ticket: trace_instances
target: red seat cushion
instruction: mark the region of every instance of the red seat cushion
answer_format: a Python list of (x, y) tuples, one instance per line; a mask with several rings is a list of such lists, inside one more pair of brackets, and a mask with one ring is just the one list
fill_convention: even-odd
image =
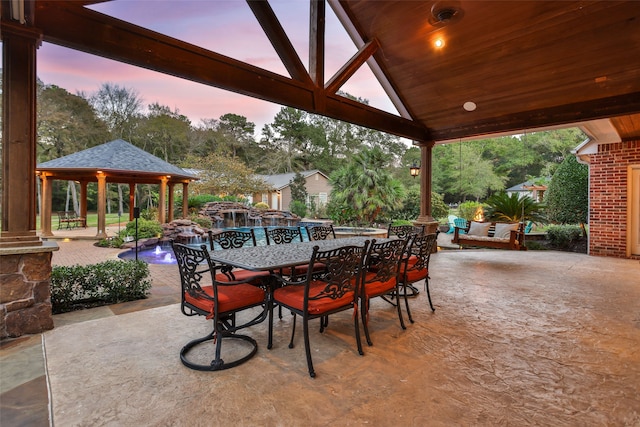
[[(327, 297), (314, 300), (309, 299), (308, 306), (308, 312), (312, 315), (317, 315), (328, 312), (341, 307), (346, 306), (352, 303), (354, 299), (354, 291), (346, 292), (342, 297), (334, 299)], [(301, 311), (303, 310), (304, 296), (304, 285), (290, 285), (274, 290), (274, 300), (288, 306)], [(316, 295), (323, 291), (327, 282), (317, 281), (311, 282), (309, 295), (312, 296)]]
[(413, 266), (414, 267), (418, 259), (414, 256), (409, 258), (409, 260), (406, 269), (404, 263), (401, 267), (401, 277), (404, 277), (406, 271), (406, 279), (407, 283), (414, 283), (427, 278), (428, 274), (428, 269), (424, 268), (417, 270), (413, 270)]
[[(218, 286), (218, 308), (220, 314), (228, 312), (238, 311), (240, 309), (257, 305), (265, 300), (265, 291), (258, 287), (248, 284), (238, 284), (240, 285), (222, 286)], [(206, 317), (210, 320), (214, 315), (214, 302), (203, 298), (193, 297), (187, 292), (185, 292), (185, 302), (186, 302), (210, 314)], [(212, 286), (205, 286), (201, 289), (209, 296), (213, 296), (213, 290)]]
[(393, 277), (386, 281), (380, 281), (368, 282), (375, 278), (375, 272), (367, 272), (365, 279), (365, 293), (367, 297), (374, 295), (381, 295), (396, 289), (396, 285), (396, 279), (397, 278)]

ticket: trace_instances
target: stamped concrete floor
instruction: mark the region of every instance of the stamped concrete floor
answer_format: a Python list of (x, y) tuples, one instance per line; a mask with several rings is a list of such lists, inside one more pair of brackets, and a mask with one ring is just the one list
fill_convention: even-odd
[[(50, 387), (53, 424), (61, 426), (132, 425), (224, 425), (253, 426), (341, 425), (412, 426), (467, 425), (640, 426), (640, 262), (548, 251), (444, 250), (432, 256), (431, 292), (437, 311), (430, 312), (424, 291), (410, 303), (416, 322), (401, 331), (394, 308), (379, 300), (373, 304), (370, 325), (374, 347), (365, 347), (364, 357), (356, 353), (350, 312), (331, 317), (328, 331), (319, 335), (315, 322), (310, 336), (317, 378), (308, 377), (301, 334), (297, 335), (295, 349), (287, 348), (291, 324), (289, 315), (276, 322), (274, 348), (266, 350), (266, 324), (256, 325), (246, 331), (260, 343), (257, 355), (244, 365), (216, 373), (191, 371), (180, 363), (178, 353), (184, 342), (207, 333), (208, 321), (181, 316), (178, 304), (155, 304), (153, 295), (147, 302), (149, 309), (104, 308), (92, 317), (87, 310), (84, 321), (56, 319), (56, 329), (2, 349), (2, 368), (17, 373), (45, 367), (47, 375), (35, 375), (10, 391), (2, 390), (2, 425), (17, 425), (30, 410), (42, 411), (41, 406), (26, 407), (27, 385), (34, 390)], [(12, 420), (5, 417), (7, 396), (23, 405)], [(21, 364), (6, 355), (21, 350)]]

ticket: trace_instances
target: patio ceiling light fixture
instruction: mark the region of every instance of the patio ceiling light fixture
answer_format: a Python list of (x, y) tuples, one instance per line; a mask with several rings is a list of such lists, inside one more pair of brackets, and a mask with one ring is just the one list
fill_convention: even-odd
[(420, 166), (418, 165), (414, 162), (412, 166), (410, 168), (410, 175), (415, 178), (416, 177), (419, 175), (420, 171)]

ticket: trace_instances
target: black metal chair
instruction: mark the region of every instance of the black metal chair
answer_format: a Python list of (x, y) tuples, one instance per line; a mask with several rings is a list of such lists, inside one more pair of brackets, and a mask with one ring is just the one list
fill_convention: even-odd
[(336, 239), (335, 231), (332, 224), (325, 226), (306, 226), (307, 234), (309, 236), (309, 240), (312, 241), (331, 239)]
[[(432, 311), (435, 311), (430, 295), (429, 286), (429, 267), (430, 257), (437, 243), (437, 237), (438, 233), (434, 233), (414, 237), (409, 244), (407, 253), (400, 269), (400, 281), (405, 288), (404, 291), (406, 295), (406, 287), (418, 282), (424, 280), (429, 303)], [(410, 322), (414, 323), (409, 307), (408, 300), (405, 298), (406, 309)]]
[[(238, 334), (237, 331), (264, 321), (270, 310), (270, 300), (266, 291), (245, 281), (231, 281), (222, 270), (224, 266), (216, 265), (211, 259), (205, 245), (198, 249), (172, 242), (172, 246), (180, 273), (182, 292), (181, 311), (188, 316), (200, 315), (213, 322), (213, 330), (206, 336), (189, 342), (180, 350), (180, 357), (183, 364), (192, 369), (204, 371), (214, 371), (226, 369), (242, 364), (255, 355), (257, 351), (257, 342), (249, 336)], [(212, 360), (206, 364), (188, 359), (189, 353), (195, 346), (212, 340), (215, 345), (215, 353)], [(222, 353), (223, 343), (233, 339), (249, 344), (249, 352), (241, 356), (234, 356), (232, 361), (224, 361)], [(236, 313), (255, 307), (261, 307), (259, 315), (239, 325), (236, 321)]]
[[(293, 315), (293, 323), (291, 339), (288, 347), (293, 348), (297, 315), (302, 317), (305, 348), (309, 374), (312, 378), (316, 375), (313, 367), (309, 333), (309, 320), (320, 318), (321, 323), (332, 314), (348, 310), (356, 310), (353, 315), (358, 353), (363, 354), (360, 337), (359, 322), (357, 313), (358, 301), (358, 291), (363, 260), (370, 242), (366, 241), (363, 246), (345, 246), (325, 251), (320, 251), (318, 246), (314, 247), (312, 256), (308, 265), (308, 273), (303, 281), (291, 282), (281, 279), (285, 285), (275, 290), (273, 294), (273, 303), (291, 311)], [(326, 268), (321, 274), (311, 272), (313, 266), (318, 263), (325, 264)], [(269, 342), (271, 342), (273, 327), (273, 319), (270, 315), (269, 322)]]
[(405, 239), (412, 235), (421, 235), (425, 233), (425, 225), (418, 226), (410, 225), (402, 225), (394, 226), (391, 224), (389, 224), (387, 235), (388, 238), (395, 236), (401, 239)]
[[(400, 293), (401, 287), (399, 277), (400, 266), (404, 259), (404, 254), (407, 243), (406, 238), (377, 243), (375, 239), (371, 243), (365, 261), (365, 270), (363, 275), (360, 296), (362, 323), (368, 345), (372, 345), (368, 327), (370, 298), (381, 297), (386, 301), (397, 307), (398, 316), (402, 329), (406, 329), (401, 308), (400, 295), (407, 296), (404, 292)], [(388, 297), (395, 298), (394, 302)]]
[(303, 242), (303, 237), (301, 231), (299, 227), (264, 227), (267, 245), (278, 244), (284, 244), (291, 243), (296, 241)]
[[(248, 244), (256, 247), (256, 240), (253, 228), (248, 231), (236, 230), (227, 230), (219, 233), (215, 233), (211, 230), (208, 231), (209, 243), (210, 250), (223, 249), (231, 249), (240, 248)], [(256, 285), (263, 285), (270, 276), (270, 272), (258, 272), (241, 269), (236, 269), (226, 268), (224, 270), (230, 280), (241, 281), (249, 281)]]
[[(395, 236), (401, 239), (406, 239), (413, 236), (418, 235), (423, 235), (425, 232), (425, 225), (418, 226), (410, 225), (402, 225), (394, 226), (391, 224), (389, 224), (387, 235), (388, 239)], [(408, 288), (410, 292), (407, 295), (407, 297), (416, 297), (420, 291), (414, 285), (409, 285)]]

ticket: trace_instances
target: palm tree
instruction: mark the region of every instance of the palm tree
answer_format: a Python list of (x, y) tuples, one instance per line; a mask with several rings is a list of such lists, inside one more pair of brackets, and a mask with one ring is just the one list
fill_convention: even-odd
[(511, 222), (528, 221), (532, 221), (535, 223), (546, 222), (546, 218), (544, 214), (545, 205), (537, 202), (528, 196), (520, 197), (515, 192), (510, 195), (503, 191), (493, 194), (486, 202), (488, 206), (485, 213), (486, 218), (493, 221), (507, 221)]
[(331, 176), (331, 183), (333, 187), (331, 198), (333, 202), (339, 205), (347, 206), (356, 213), (357, 220), (361, 222), (373, 223), (383, 209), (396, 209), (402, 206), (402, 201), (404, 197), (404, 189), (399, 181), (393, 179), (391, 175), (387, 170), (387, 160), (385, 154), (378, 148), (373, 148), (362, 152), (354, 156), (350, 163), (334, 172)]

